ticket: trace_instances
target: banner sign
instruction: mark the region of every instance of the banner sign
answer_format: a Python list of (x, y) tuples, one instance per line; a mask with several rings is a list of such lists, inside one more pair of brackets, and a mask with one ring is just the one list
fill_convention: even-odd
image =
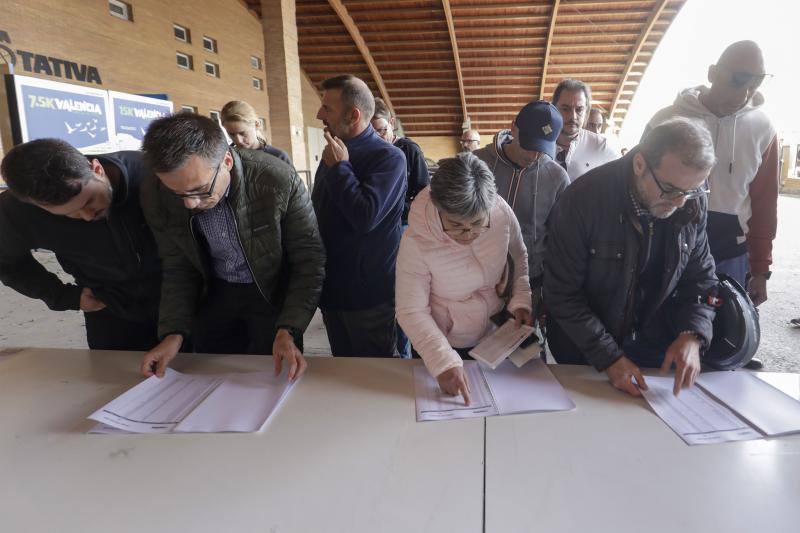
[(51, 137), (65, 140), (82, 152), (100, 152), (113, 150), (115, 146), (109, 126), (108, 95), (105, 90), (22, 76), (13, 76), (19, 128), (22, 142), (40, 138)]
[(69, 143), (83, 153), (93, 154), (123, 150), (138, 150), (151, 121), (172, 114), (173, 105), (171, 101), (17, 75), (9, 76), (9, 95), (15, 144), (41, 138), (59, 138)]
[(113, 111), (113, 130), (115, 135), (118, 150), (139, 150), (150, 122), (162, 117), (171, 115), (173, 109), (172, 102), (153, 98), (112, 91), (109, 91), (110, 106)]

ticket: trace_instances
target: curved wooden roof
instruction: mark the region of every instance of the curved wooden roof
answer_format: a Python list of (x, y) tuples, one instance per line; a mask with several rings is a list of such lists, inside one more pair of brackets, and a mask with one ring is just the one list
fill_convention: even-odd
[[(622, 124), (635, 91), (658, 43), (686, 0), (533, 0), (297, 0), (296, 4), (300, 63), (314, 84), (341, 73), (352, 73), (364, 79), (374, 91), (391, 105), (409, 136), (459, 135), (466, 117), (470, 117), (472, 127), (488, 133), (508, 126), (521, 106), (536, 98), (549, 99), (558, 81), (572, 76), (591, 84), (594, 104), (613, 117), (616, 130)], [(247, 0), (248, 5), (258, 15), (260, 0)]]

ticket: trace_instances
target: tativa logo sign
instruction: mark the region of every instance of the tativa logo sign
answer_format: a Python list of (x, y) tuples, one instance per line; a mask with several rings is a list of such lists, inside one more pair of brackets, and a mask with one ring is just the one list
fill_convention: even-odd
[(98, 67), (78, 63), (70, 60), (50, 56), (16, 48), (12, 46), (10, 35), (6, 31), (0, 30), (0, 59), (26, 72), (101, 85), (102, 83)]

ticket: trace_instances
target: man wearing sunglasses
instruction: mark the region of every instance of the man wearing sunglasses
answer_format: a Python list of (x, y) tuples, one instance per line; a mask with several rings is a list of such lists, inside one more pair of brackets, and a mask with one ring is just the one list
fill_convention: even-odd
[[(758, 89), (770, 76), (765, 71), (762, 53), (757, 44), (751, 41), (739, 41), (727, 47), (715, 65), (710, 66), (708, 72), (710, 87), (703, 85), (683, 90), (673, 105), (658, 112), (650, 122), (648, 129), (672, 117), (681, 116), (699, 119), (705, 122), (714, 139), (717, 162), (709, 176), (708, 239), (717, 270), (730, 276), (748, 289), (754, 304), (758, 306), (767, 299), (766, 285), (771, 273), (772, 247), (777, 225), (777, 200), (779, 187), (778, 142), (776, 131), (762, 110), (764, 98)], [(755, 359), (753, 365), (760, 366)]]
[(144, 182), (142, 198), (143, 210), (158, 243), (163, 269), (162, 295), (158, 331), (161, 342), (143, 357), (142, 374), (162, 376), (185, 338), (190, 335), (197, 353), (242, 353), (274, 355), (276, 376), (286, 361), (289, 379), (297, 379), (307, 367), (302, 355), (302, 336), (316, 309), (324, 275), (325, 255), (308, 192), (293, 168), (278, 158), (260, 151), (228, 147), (221, 129), (213, 120), (194, 114), (183, 113), (153, 121), (144, 139), (143, 149), (157, 177)]
[(544, 263), (544, 299), (548, 308), (547, 341), (552, 354), (559, 363), (589, 364), (606, 373), (613, 386), (636, 397), (647, 387), (639, 367), (661, 367), (665, 373), (675, 364), (674, 394), (693, 384), (700, 369), (701, 351), (710, 345), (714, 309), (705, 303), (717, 282), (706, 236), (707, 190), (704, 185), (715, 160), (711, 135), (701, 122), (678, 117), (654, 128), (628, 155), (589, 171), (565, 190), (548, 219), (548, 240)]

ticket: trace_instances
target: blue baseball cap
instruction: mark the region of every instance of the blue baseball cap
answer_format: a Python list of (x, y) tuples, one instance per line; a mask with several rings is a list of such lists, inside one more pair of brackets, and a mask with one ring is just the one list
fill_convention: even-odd
[(528, 103), (522, 108), (516, 117), (514, 122), (519, 131), (519, 142), (521, 147), (526, 150), (542, 152), (555, 159), (556, 145), (556, 140), (561, 131), (563, 124), (563, 120), (558, 110), (551, 103), (541, 100)]

